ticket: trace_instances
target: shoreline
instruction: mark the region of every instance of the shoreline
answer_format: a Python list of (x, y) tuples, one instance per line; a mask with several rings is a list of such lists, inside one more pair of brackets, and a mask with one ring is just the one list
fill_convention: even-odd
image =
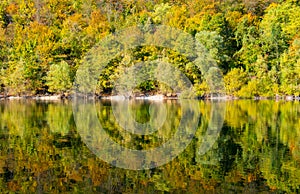
[[(123, 96), (103, 95), (102, 96), (92, 95), (84, 97), (80, 96), (76, 98), (84, 99), (93, 100), (91, 99), (98, 100), (123, 100), (127, 99), (134, 100), (149, 100), (153, 101), (174, 100), (179, 100), (180, 98), (176, 95), (164, 95), (158, 94), (160, 95), (149, 95), (133, 96), (127, 97)], [(198, 97), (194, 99), (201, 100), (223, 100), (227, 101), (234, 100), (274, 100), (295, 101), (300, 101), (300, 97), (296, 96), (287, 96), (265, 97), (261, 97), (243, 98), (228, 95), (224, 96), (212, 96)], [(70, 100), (74, 98), (74, 96), (72, 95), (43, 95), (29, 96), (23, 95), (25, 96), (8, 96), (0, 95), (0, 101), (4, 101), (6, 100), (10, 101), (17, 100), (26, 100), (47, 101), (55, 101)]]

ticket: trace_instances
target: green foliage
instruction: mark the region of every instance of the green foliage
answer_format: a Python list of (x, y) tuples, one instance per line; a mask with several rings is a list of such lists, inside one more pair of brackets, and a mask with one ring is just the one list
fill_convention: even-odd
[(246, 72), (242, 69), (238, 68), (234, 68), (224, 76), (224, 81), (226, 89), (227, 94), (231, 94), (237, 97), (240, 90), (248, 81), (248, 77)]
[(298, 96), (299, 95), (300, 95), (300, 66), (300, 51), (299, 53), (300, 47), (300, 41), (299, 39), (295, 39), (290, 47), (288, 51), (288, 53), (284, 53), (281, 57), (280, 61), (281, 79), (281, 92), (285, 94)]
[(70, 68), (68, 64), (64, 61), (61, 62), (57, 64), (52, 64), (48, 73), (47, 76), (46, 80), (47, 80), (46, 84), (49, 88), (49, 91), (52, 92), (57, 93), (61, 93), (65, 91), (68, 91), (72, 86), (72, 84), (70, 76)]
[(224, 52), (224, 44), (223, 37), (219, 35), (216, 31), (200, 31), (195, 35), (195, 39), (205, 47), (209, 52), (209, 53), (213, 59), (217, 62), (218, 66), (223, 68), (225, 69), (228, 67), (223, 67), (224, 63), (225, 64), (227, 57), (225, 53)]
[[(215, 61), (229, 83), (227, 93), (240, 96), (238, 90), (244, 90), (250, 92), (246, 96), (256, 95), (273, 96), (277, 94), (284, 95), (299, 95), (299, 48), (300, 4), (294, 0), (283, 1), (273, 0), (251, 1), (233, 1), (229, 0), (221, 1), (206, 0), (202, 1), (150, 1), (140, 0), (136, 1), (56, 0), (47, 0), (43, 1), (33, 0), (18, 1), (14, 0), (3, 0), (0, 4), (0, 46), (1, 92), (7, 92), (16, 95), (34, 94), (48, 91), (48, 86), (45, 81), (50, 69), (51, 64), (56, 64), (61, 61), (65, 61), (69, 64), (71, 81), (73, 81), (78, 68), (83, 58), (90, 50), (94, 46), (106, 36), (117, 30), (131, 26), (138, 26), (145, 25), (144, 30), (151, 31), (152, 24), (161, 24), (177, 28), (189, 33), (204, 46), (211, 56), (202, 56), (196, 60), (200, 63)], [(207, 69), (199, 69), (189, 61), (195, 56), (181, 56), (177, 52), (193, 53), (197, 50), (198, 54), (204, 51), (191, 45), (191, 41), (179, 36), (175, 42), (176, 51), (166, 51), (161, 48), (136, 48), (135, 52), (124, 53), (109, 62), (107, 68), (100, 77), (96, 93), (110, 93), (114, 84), (113, 80), (118, 78), (119, 73), (124, 67), (122, 56), (130, 56), (130, 65), (140, 61), (154, 60), (161, 57), (165, 57), (185, 74), (197, 88), (205, 83), (204, 75)], [(158, 92), (165, 87), (154, 82), (148, 82), (141, 88)], [(251, 78), (250, 82), (244, 81), (234, 86), (238, 76), (234, 69), (244, 69), (243, 77)], [(252, 90), (255, 82), (258, 86), (259, 91)], [(167, 33), (157, 38), (169, 37)], [(70, 89), (68, 87), (59, 91)], [(203, 93), (204, 90), (195, 92)]]
[[(28, 90), (26, 82), (26, 79), (24, 75), (24, 62), (22, 61), (20, 61), (15, 64), (11, 65), (9, 69), (5, 70), (2, 71), (2, 76), (4, 77), (3, 82), (3, 83), (5, 86), (5, 92), (9, 95), (21, 95), (26, 91)], [(7, 74), (10, 76), (3, 76)]]
[(162, 3), (162, 4), (155, 5), (154, 10), (153, 16), (153, 20), (155, 24), (159, 24), (163, 23), (163, 22), (166, 18), (166, 16), (169, 12), (171, 7), (167, 2), (166, 4)]

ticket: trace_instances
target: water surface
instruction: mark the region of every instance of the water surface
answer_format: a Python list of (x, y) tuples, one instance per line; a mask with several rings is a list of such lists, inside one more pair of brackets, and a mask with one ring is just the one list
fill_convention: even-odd
[[(116, 167), (101, 160), (90, 148), (86, 140), (93, 139), (93, 135), (78, 130), (75, 124), (72, 104), (67, 102), (4, 101), (0, 102), (0, 193), (23, 192), (53, 193), (62, 192), (71, 193), (75, 192), (100, 193), (161, 193), (165, 192), (180, 193), (211, 193), (262, 192), (279, 193), (284, 192), (295, 193), (299, 192), (300, 178), (300, 102), (250, 101), (239, 101), (217, 102), (198, 101), (193, 107), (198, 109), (200, 114), (196, 132), (186, 149), (170, 162), (162, 166), (152, 169), (135, 171)], [(164, 106), (167, 113), (159, 131), (146, 135), (133, 134), (121, 127), (114, 115), (110, 101), (100, 101), (90, 107), (97, 110), (98, 120), (112, 140), (125, 147), (138, 150), (146, 150), (162, 145), (173, 137), (180, 124), (182, 114), (182, 107), (178, 101), (165, 101)], [(151, 121), (151, 102), (138, 101), (130, 104), (132, 117), (139, 123), (146, 123)], [(219, 112), (212, 108), (218, 105), (225, 106), (223, 127), (215, 133), (213, 127), (209, 128), (213, 116)], [(208, 150), (201, 152), (203, 145), (209, 146)], [(159, 115), (159, 107), (154, 108)], [(215, 137), (213, 140), (206, 137)]]

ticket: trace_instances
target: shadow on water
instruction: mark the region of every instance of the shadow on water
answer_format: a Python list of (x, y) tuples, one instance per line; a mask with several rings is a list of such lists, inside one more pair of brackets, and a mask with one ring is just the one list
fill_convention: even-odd
[[(23, 101), (0, 102), (0, 192), (36, 192), (40, 193), (49, 192), (127, 193), (182, 192), (193, 193), (218, 192), (282, 192), (295, 193), (299, 192), (300, 177), (300, 102), (251, 101), (225, 101), (226, 109), (212, 109), (217, 104), (212, 102), (199, 101), (194, 105), (200, 112), (199, 122), (196, 133), (188, 147), (172, 161), (162, 166), (153, 169), (135, 171), (118, 168), (104, 162), (95, 156), (82, 140), (82, 136), (78, 133), (73, 117), (72, 104), (67, 102), (46, 102)], [(128, 130), (121, 129), (113, 113), (113, 109), (109, 101), (99, 101), (93, 106), (96, 110), (99, 121), (112, 140), (125, 147), (133, 149), (150, 149), (163, 144), (173, 137), (179, 124), (183, 109), (177, 101), (163, 102), (168, 114), (160, 130), (148, 135), (131, 134)], [(139, 102), (130, 104), (132, 117), (139, 123), (148, 123), (151, 117), (150, 103)], [(213, 126), (219, 125), (223, 123), (222, 129), (218, 131)], [(87, 135), (87, 139), (93, 140), (93, 135)], [(213, 114), (218, 119), (212, 121)], [(223, 111), (224, 115), (219, 114)]]

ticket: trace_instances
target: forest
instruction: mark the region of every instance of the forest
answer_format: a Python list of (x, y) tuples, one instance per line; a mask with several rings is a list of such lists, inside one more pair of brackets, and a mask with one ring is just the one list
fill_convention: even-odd
[[(300, 2), (296, 0), (194, 0), (85, 0), (1, 0), (0, 5), (0, 93), (5, 96), (24, 96), (71, 93), (76, 73), (87, 53), (104, 38), (118, 30), (132, 26), (147, 25), (164, 25), (179, 29), (191, 35), (204, 46), (216, 62), (222, 73), (227, 95), (244, 98), (286, 96), (300, 96)], [(115, 82), (124, 66), (124, 60), (129, 64), (156, 59), (162, 56), (184, 72), (191, 81), (196, 89), (197, 95), (204, 96), (212, 92), (202, 74), (187, 58), (174, 51), (152, 46), (144, 46), (131, 49), (127, 54), (119, 56), (110, 61), (106, 68), (99, 77), (97, 93), (102, 94), (110, 94)], [(143, 92), (163, 93), (167, 91), (162, 84), (155, 81), (147, 81), (137, 87)]]

